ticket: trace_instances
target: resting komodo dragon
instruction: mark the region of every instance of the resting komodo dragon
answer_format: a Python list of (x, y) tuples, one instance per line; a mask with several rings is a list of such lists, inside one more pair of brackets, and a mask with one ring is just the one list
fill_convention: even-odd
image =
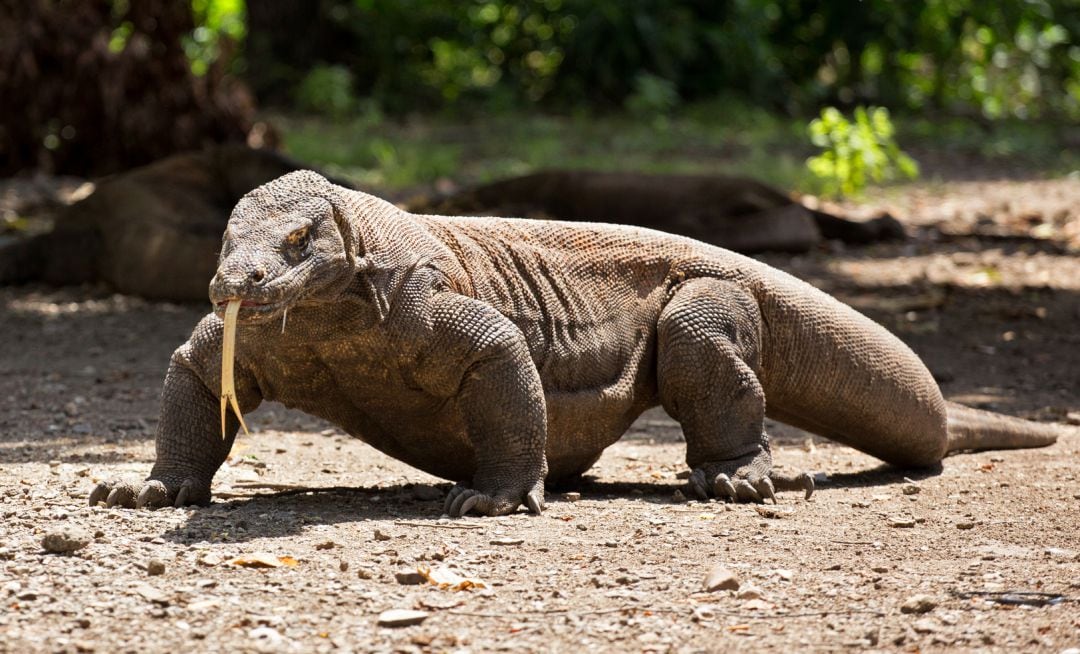
[(524, 503), (534, 512), (542, 511), (544, 482), (580, 476), (649, 407), (660, 404), (680, 423), (686, 438), (691, 490), (698, 496), (750, 501), (775, 498), (774, 490), (813, 484), (808, 475), (786, 478), (773, 475), (765, 415), (857, 448), (898, 466), (930, 466), (956, 450), (1042, 446), (1052, 443), (1064, 429), (946, 403), (927, 369), (910, 349), (879, 325), (802, 281), (745, 256), (682, 237), (626, 226), (487, 218), (411, 215), (376, 197), (338, 187), (311, 171), (299, 171), (263, 185), (241, 199), (227, 224), (218, 268), (208, 291), (218, 311), (205, 317), (174, 355), (165, 379), (154, 466), (145, 483), (104, 482), (93, 489), (89, 501), (138, 507), (210, 502), (212, 478), (231, 448), (239, 423), (230, 413), (224, 441), (220, 432), (219, 403), (223, 307), (242, 298), (236, 355), (236, 391), (243, 413), (270, 399), (328, 420), (395, 458), (442, 478), (459, 481), (445, 501), (448, 514), (507, 514)]

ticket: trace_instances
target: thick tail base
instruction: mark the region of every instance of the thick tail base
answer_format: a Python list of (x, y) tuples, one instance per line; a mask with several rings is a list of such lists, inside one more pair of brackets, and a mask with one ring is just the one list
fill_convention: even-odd
[(948, 451), (1010, 449), (1043, 447), (1053, 444), (1059, 436), (1069, 433), (1069, 429), (1061, 425), (1040, 423), (968, 407), (950, 402), (947, 406), (948, 428)]

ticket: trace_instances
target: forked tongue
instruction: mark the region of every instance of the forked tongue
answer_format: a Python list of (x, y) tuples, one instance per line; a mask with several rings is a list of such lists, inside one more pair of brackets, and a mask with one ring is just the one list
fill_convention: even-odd
[(238, 313), (242, 303), (241, 299), (235, 299), (228, 302), (224, 317), (224, 327), (222, 345), (221, 388), (220, 406), (222, 438), (226, 439), (226, 417), (227, 407), (230, 406), (240, 422), (245, 434), (249, 433), (238, 405), (234, 382), (235, 339)]

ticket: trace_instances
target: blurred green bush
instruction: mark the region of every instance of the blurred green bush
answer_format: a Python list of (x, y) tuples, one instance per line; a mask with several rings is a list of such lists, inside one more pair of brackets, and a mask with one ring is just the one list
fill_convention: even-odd
[(854, 120), (850, 120), (837, 109), (830, 106), (822, 110), (820, 117), (810, 122), (809, 131), (812, 143), (824, 151), (807, 160), (807, 167), (818, 181), (825, 195), (854, 195), (859, 193), (870, 183), (879, 183), (903, 177), (915, 180), (920, 172), (917, 163), (900, 149), (895, 139), (895, 130), (887, 109), (879, 107), (866, 108), (860, 106), (854, 110)]
[[(286, 103), (300, 99), (281, 91), (296, 88), (316, 67), (341, 66), (351, 74), (355, 93), (393, 112), (474, 106), (517, 107), (539, 103), (554, 109), (627, 106), (635, 111), (663, 111), (665, 106), (724, 94), (740, 95), (755, 104), (802, 115), (816, 113), (820, 106), (875, 105), (918, 110), (934, 109), (986, 118), (1080, 118), (1080, 3), (1075, 0), (921, 0), (917, 2), (828, 0), (813, 3), (797, 0), (319, 0), (303, 3), (263, 0), (247, 7), (245, 48), (242, 67), (263, 102)], [(193, 0), (211, 33), (228, 27), (242, 0)]]

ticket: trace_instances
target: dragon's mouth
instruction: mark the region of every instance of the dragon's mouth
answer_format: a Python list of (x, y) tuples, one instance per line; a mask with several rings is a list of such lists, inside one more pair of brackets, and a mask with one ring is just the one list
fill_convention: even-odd
[(238, 322), (257, 322), (276, 315), (280, 310), (288, 307), (287, 302), (267, 302), (245, 299), (232, 298), (214, 303), (214, 311), (218, 316), (223, 317), (229, 304), (233, 302), (239, 302)]

